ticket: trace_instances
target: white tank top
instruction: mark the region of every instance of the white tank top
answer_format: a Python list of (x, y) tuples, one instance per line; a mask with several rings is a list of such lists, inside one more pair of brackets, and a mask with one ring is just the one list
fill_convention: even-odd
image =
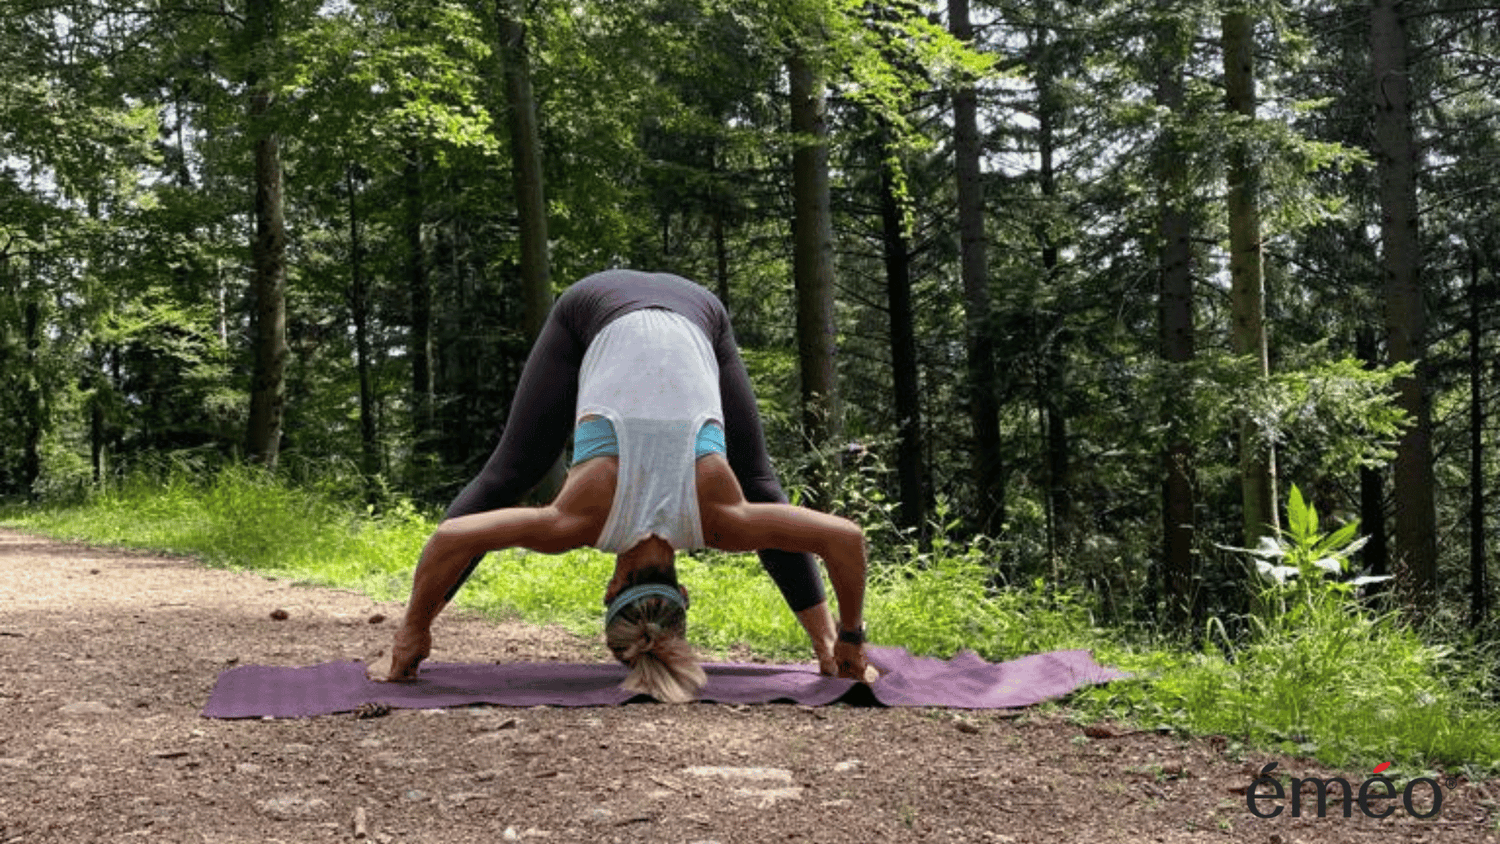
[(699, 429), (710, 420), (723, 426), (718, 367), (710, 344), (701, 330), (684, 316), (662, 309), (642, 309), (626, 314), (607, 325), (592, 341), (581, 364), (575, 421), (593, 415), (605, 417), (613, 424), (619, 447), (619, 470), (611, 513), (594, 547), (609, 553), (622, 553), (654, 533), (680, 552), (704, 547), (695, 483), (695, 444)]

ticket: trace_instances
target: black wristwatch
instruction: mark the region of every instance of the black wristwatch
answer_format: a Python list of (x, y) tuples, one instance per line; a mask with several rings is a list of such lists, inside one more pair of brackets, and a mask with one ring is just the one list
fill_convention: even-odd
[(838, 636), (838, 641), (844, 643), (856, 645), (861, 645), (865, 643), (866, 639), (866, 625), (862, 623), (856, 630), (846, 630), (840, 625)]

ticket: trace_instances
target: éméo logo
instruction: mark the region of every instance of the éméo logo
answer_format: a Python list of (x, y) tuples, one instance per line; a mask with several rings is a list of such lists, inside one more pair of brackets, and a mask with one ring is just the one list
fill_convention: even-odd
[[(1310, 785), (1316, 797), (1316, 817), (1325, 818), (1328, 798), (1335, 785), (1342, 790), (1343, 817), (1351, 818), (1353, 806), (1357, 804), (1366, 817), (1378, 819), (1387, 817), (1395, 811), (1395, 805), (1380, 806), (1380, 801), (1393, 800), (1398, 796), (1394, 781), (1380, 774), (1390, 765), (1384, 762), (1373, 770), (1376, 775), (1361, 783), (1356, 794), (1352, 785), (1341, 776), (1325, 779), (1292, 777), (1289, 784), (1291, 808), (1290, 817), (1301, 817), (1302, 791), (1304, 785)], [(1278, 765), (1271, 761), (1245, 791), (1247, 806), (1251, 813), (1262, 818), (1272, 818), (1281, 814), (1286, 807), (1273, 803), (1287, 799), (1286, 789), (1271, 773)], [(1429, 819), (1439, 815), (1443, 800), (1443, 789), (1436, 780), (1426, 777), (1411, 779), (1399, 796), (1408, 815), (1420, 819)], [(1431, 808), (1423, 814), (1414, 803), (1414, 792), (1421, 785), (1431, 790)], [(1267, 812), (1257, 805), (1258, 801), (1272, 804)], [(1263, 784), (1271, 788), (1272, 792), (1260, 792), (1256, 789)]]

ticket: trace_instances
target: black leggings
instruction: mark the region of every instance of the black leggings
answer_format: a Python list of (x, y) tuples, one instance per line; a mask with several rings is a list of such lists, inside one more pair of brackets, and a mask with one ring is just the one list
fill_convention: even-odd
[[(720, 372), (720, 389), (729, 462), (747, 500), (753, 503), (787, 503), (787, 498), (771, 465), (748, 374), (735, 343), (727, 312), (708, 290), (681, 277), (613, 269), (591, 276), (571, 286), (556, 302), (525, 364), (500, 441), (480, 473), (462, 490), (447, 510), (448, 518), (517, 505), (559, 458), (573, 429), (580, 365), (590, 342), (611, 320), (637, 309), (657, 307), (677, 312), (701, 327), (713, 347)], [(795, 613), (822, 602), (826, 598), (812, 555), (765, 548), (758, 552), (763, 566)], [(447, 596), (450, 601), (483, 557), (474, 558)]]

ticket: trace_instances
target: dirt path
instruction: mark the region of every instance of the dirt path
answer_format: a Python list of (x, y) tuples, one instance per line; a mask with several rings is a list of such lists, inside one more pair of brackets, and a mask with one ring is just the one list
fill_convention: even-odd
[[(356, 814), (365, 818), (366, 841), (389, 842), (813, 842), (1289, 842), (1500, 841), (1494, 830), (1496, 783), (1448, 788), (1440, 818), (1345, 819), (1337, 806), (1326, 817), (1257, 819), (1247, 809), (1242, 790), (1268, 758), (1228, 759), (1213, 740), (1184, 741), (1148, 734), (1091, 736), (1057, 716), (783, 706), (639, 705), (602, 709), (399, 711), (374, 720), (340, 716), (291, 721), (213, 721), (198, 714), (219, 672), (234, 664), (305, 664), (372, 657), (388, 642), (392, 622), (368, 623), (373, 614), (395, 618), (400, 608), (343, 591), (304, 588), (252, 575), (204, 569), (190, 561), (69, 545), (0, 530), (0, 842), (354, 842)], [(603, 646), (556, 630), (445, 617), (435, 633), (443, 661), (603, 659)], [(1329, 777), (1306, 764), (1280, 759), (1281, 771)]]

